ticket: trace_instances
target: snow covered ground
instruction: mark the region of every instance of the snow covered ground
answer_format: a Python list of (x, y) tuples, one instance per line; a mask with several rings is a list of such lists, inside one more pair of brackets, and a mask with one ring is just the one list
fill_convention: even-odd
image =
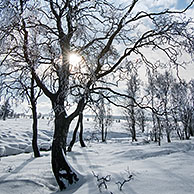
[[(109, 140), (105, 143), (90, 140), (91, 134), (95, 135), (93, 125), (91, 121), (85, 121), (85, 137), (88, 139), (86, 148), (80, 148), (79, 143), (76, 144), (72, 152), (67, 155), (68, 161), (82, 176), (79, 183), (75, 187), (65, 191), (59, 192), (55, 179), (52, 173), (50, 160), (50, 151), (41, 151), (41, 158), (34, 158), (32, 153), (31, 142), (32, 132), (30, 119), (19, 119), (15, 120), (8, 120), (4, 121), (0, 120), (0, 152), (1, 156), (0, 163), (0, 194), (43, 194), (60, 193), (69, 194), (73, 193), (78, 194), (99, 194), (100, 192), (98, 185), (103, 184), (100, 188), (103, 194), (194, 194), (194, 139), (182, 141), (176, 140), (169, 144), (165, 143), (164, 139), (161, 147), (154, 143), (147, 143), (143, 139), (147, 137), (138, 137), (139, 141), (132, 144), (127, 132), (123, 127), (125, 122), (117, 123), (115, 121), (109, 134)], [(39, 146), (43, 149), (49, 149), (52, 140), (53, 128), (52, 121), (48, 126), (48, 120), (39, 120)], [(97, 175), (99, 179), (106, 176), (106, 189), (101, 180), (97, 182)], [(129, 176), (133, 178), (122, 186), (122, 191), (119, 187)]]

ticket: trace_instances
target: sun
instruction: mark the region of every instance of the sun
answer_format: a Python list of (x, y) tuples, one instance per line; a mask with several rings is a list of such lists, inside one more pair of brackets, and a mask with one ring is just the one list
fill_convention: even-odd
[(68, 57), (69, 63), (74, 66), (79, 65), (81, 63), (82, 59), (82, 58), (79, 54), (75, 53), (70, 53)]

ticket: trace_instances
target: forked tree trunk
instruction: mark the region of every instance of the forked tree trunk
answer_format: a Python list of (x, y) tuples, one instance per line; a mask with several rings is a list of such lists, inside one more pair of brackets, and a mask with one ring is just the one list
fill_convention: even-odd
[(68, 118), (65, 113), (66, 112), (60, 112), (60, 114), (56, 114), (55, 117), (55, 131), (52, 146), (52, 169), (58, 184), (60, 188), (60, 190), (64, 190), (65, 189), (70, 185), (74, 184), (75, 183), (79, 180), (77, 172), (73, 170), (66, 160), (66, 141), (68, 133), (70, 122)]
[(68, 185), (71, 185), (79, 180), (77, 173), (73, 170), (66, 160), (65, 153), (65, 151), (62, 145), (60, 144), (62, 143), (60, 139), (58, 138), (57, 138), (53, 140), (52, 149), (52, 169), (56, 179), (60, 189), (61, 190), (67, 189)]

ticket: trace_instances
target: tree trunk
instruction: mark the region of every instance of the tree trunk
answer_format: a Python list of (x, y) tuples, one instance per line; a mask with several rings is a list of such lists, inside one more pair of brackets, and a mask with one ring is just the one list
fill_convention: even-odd
[(188, 127), (187, 123), (184, 127), (185, 136), (186, 140), (189, 140), (190, 137), (188, 133)]
[(178, 136), (181, 141), (182, 139), (182, 134), (180, 128), (177, 128), (176, 131)]
[(166, 132), (167, 136), (167, 142), (170, 143), (171, 143), (170, 134), (170, 133), (167, 128)]
[(32, 108), (33, 122), (32, 126), (33, 130), (33, 134), (32, 145), (34, 153), (34, 157), (40, 157), (40, 154), (37, 143), (38, 135), (38, 131), (37, 127), (38, 123), (37, 115), (36, 106), (35, 102), (32, 103)]
[(31, 105), (33, 120), (32, 129), (33, 127), (33, 132), (32, 145), (34, 153), (35, 158), (36, 157), (40, 157), (40, 154), (37, 143), (38, 136), (38, 132), (37, 125), (38, 125), (37, 112), (36, 102), (34, 90), (34, 83), (35, 81), (32, 77), (31, 79), (31, 83), (30, 94), (29, 98), (30, 98)]
[(52, 146), (52, 169), (58, 184), (60, 188), (60, 190), (62, 190), (66, 189), (68, 185), (71, 185), (75, 183), (79, 180), (77, 172), (73, 170), (66, 160), (66, 156), (65, 158), (66, 152), (66, 141), (70, 124), (70, 122), (65, 112), (60, 112), (59, 114), (55, 114), (55, 131)]
[(145, 131), (145, 115), (143, 111), (142, 112), (141, 119), (141, 123), (142, 133), (146, 132)]
[(192, 136), (194, 136), (193, 130), (191, 126), (189, 126), (189, 132), (190, 136), (194, 137)]
[(4, 122), (6, 119), (5, 113), (4, 112), (2, 118)]
[(60, 190), (62, 190), (66, 189), (68, 185), (71, 185), (79, 180), (78, 176), (70, 166), (67, 162), (65, 156), (65, 151), (62, 145), (61, 145), (62, 143), (60, 139), (61, 138), (57, 138), (53, 140), (52, 147), (52, 169), (56, 179), (59, 186)]
[(153, 128), (152, 129), (154, 137), (154, 141), (157, 142), (158, 137), (157, 136), (157, 132), (156, 121), (154, 113), (152, 113), (152, 118)]
[(143, 134), (145, 131), (145, 123), (144, 118), (141, 122), (141, 128), (143, 130), (141, 130)]
[(102, 137), (102, 142), (105, 142), (104, 133), (104, 120), (102, 118), (101, 129), (101, 137), (102, 135), (101, 139)]
[(79, 118), (80, 116), (80, 135), (79, 133), (80, 143), (81, 147), (86, 147), (86, 146), (83, 140), (83, 113), (80, 113)]
[(55, 123), (54, 121), (55, 126), (54, 135), (52, 145), (52, 160), (51, 158), (52, 165), (52, 169), (55, 177), (60, 188), (60, 190), (64, 190), (65, 189), (69, 186), (78, 182), (80, 178), (81, 175), (71, 167), (71, 165), (67, 162), (66, 157), (66, 147), (67, 137), (69, 130), (70, 125), (73, 119), (79, 115), (79, 113), (83, 111), (85, 105), (84, 100), (84, 98), (80, 99), (76, 109), (71, 115), (67, 116), (64, 105), (64, 98), (60, 98), (58, 95), (56, 98), (56, 96), (51, 99), (52, 103), (52, 107), (55, 113)]
[(161, 134), (162, 136), (161, 130), (162, 132), (160, 119), (157, 115), (156, 117), (158, 125), (158, 145), (161, 146)]
[(166, 124), (166, 128), (167, 142), (170, 143), (171, 143), (170, 133), (171, 131), (171, 126), (170, 126), (167, 112), (167, 100), (165, 100), (164, 106), (165, 114), (165, 118), (166, 122), (165, 120)]
[(189, 135), (193, 137), (194, 136), (192, 126), (192, 116), (190, 116), (188, 123), (188, 127)]
[(132, 124), (132, 131), (131, 129), (132, 137), (132, 141), (137, 141), (136, 134), (136, 132), (134, 124)]
[(80, 126), (80, 130), (79, 137), (81, 147), (86, 147), (86, 146), (83, 140), (83, 113), (80, 113), (79, 116), (76, 126), (76, 128), (74, 130), (72, 139), (69, 146), (68, 147), (68, 151), (71, 152), (73, 146), (76, 140), (76, 137), (79, 126)]
[(71, 152), (72, 150), (72, 148), (76, 140), (76, 137), (80, 122), (80, 114), (75, 128), (73, 134), (72, 139), (68, 147), (68, 152)]
[(136, 136), (135, 122), (135, 116), (134, 107), (132, 107), (131, 112), (131, 117), (132, 127), (131, 131), (132, 129), (131, 134), (132, 132), (132, 141), (137, 141)]
[(105, 138), (105, 142), (107, 140), (108, 128), (108, 126), (105, 127), (105, 132), (104, 136)]

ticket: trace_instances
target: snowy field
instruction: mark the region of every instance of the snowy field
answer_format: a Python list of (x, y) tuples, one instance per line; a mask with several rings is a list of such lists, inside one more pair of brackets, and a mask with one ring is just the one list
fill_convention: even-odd
[[(4, 121), (0, 120), (0, 194), (43, 194), (60, 193), (69, 194), (73, 193), (78, 194), (99, 194), (101, 189), (102, 194), (194, 194), (194, 139), (181, 141), (173, 139), (172, 143), (169, 144), (165, 143), (166, 139), (164, 138), (161, 147), (154, 143), (145, 143), (146, 136), (139, 135), (137, 143), (131, 143), (128, 133), (124, 128), (124, 120), (119, 123), (114, 122), (113, 126), (111, 127), (107, 143), (103, 143), (91, 140), (91, 135), (95, 136), (93, 122), (85, 120), (85, 133), (84, 137), (88, 139), (86, 148), (80, 148), (79, 143), (76, 144), (72, 152), (67, 155), (68, 160), (73, 167), (82, 175), (80, 181), (75, 187), (65, 191), (59, 192), (55, 179), (52, 173), (50, 159), (50, 151), (41, 151), (41, 158), (34, 158), (32, 153), (31, 142), (32, 133), (31, 124), (32, 120), (28, 119), (13, 119)], [(53, 127), (53, 123), (41, 119), (39, 122), (39, 139), (38, 143), (42, 150), (49, 149), (52, 141)], [(106, 189), (102, 182), (98, 181), (94, 174), (99, 178), (106, 177)], [(130, 175), (130, 181), (124, 183), (120, 191), (121, 183), (127, 180)], [(97, 186), (101, 184), (100, 190)], [(72, 125), (72, 129), (75, 127)]]

